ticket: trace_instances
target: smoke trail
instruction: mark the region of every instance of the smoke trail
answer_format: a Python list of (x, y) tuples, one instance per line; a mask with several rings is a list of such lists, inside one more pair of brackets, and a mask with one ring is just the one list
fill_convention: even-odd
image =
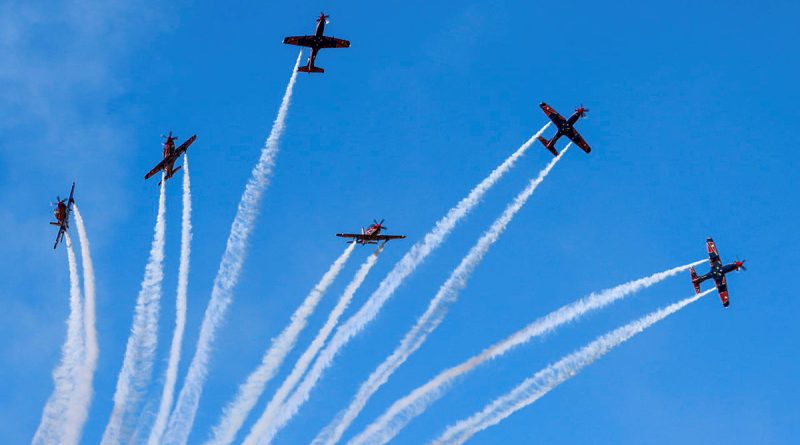
[(113, 409), (102, 439), (101, 444), (116, 444), (122, 442), (129, 443), (130, 428), (128, 424), (136, 416), (139, 400), (146, 390), (149, 383), (158, 339), (158, 319), (160, 307), (160, 299), (162, 290), (165, 235), (165, 190), (166, 184), (165, 175), (162, 173), (156, 222), (149, 256), (139, 294), (137, 300), (133, 322), (115, 392)]
[(455, 379), (471, 371), (487, 361), (500, 357), (514, 348), (524, 344), (534, 338), (551, 332), (563, 324), (574, 321), (588, 312), (598, 309), (655, 284), (706, 261), (703, 260), (677, 267), (607, 289), (597, 293), (593, 293), (577, 301), (562, 307), (536, 320), (529, 325), (460, 364), (443, 371), (426, 383), (392, 404), (389, 409), (350, 442), (351, 445), (362, 444), (384, 444), (391, 440), (414, 418), (422, 413), (447, 390)]
[(330, 285), (334, 282), (354, 250), (356, 243), (352, 243), (347, 246), (342, 254), (337, 259), (292, 315), (290, 323), (272, 343), (271, 347), (267, 350), (258, 368), (249, 375), (246, 381), (239, 388), (236, 398), (224, 408), (221, 420), (213, 430), (214, 436), (210, 443), (223, 444), (229, 444), (234, 440), (236, 434), (263, 392), (266, 385), (276, 373), (286, 356), (293, 348), (301, 331), (305, 328), (308, 318), (313, 312)]
[(95, 282), (93, 264), (91, 257), (90, 246), (84, 222), (76, 203), (73, 208), (81, 248), (81, 253), (83, 276), (83, 293), (84, 297), (83, 316), (83, 335), (85, 343), (84, 348), (85, 353), (83, 363), (79, 369), (75, 388), (74, 397), (66, 414), (66, 427), (69, 431), (68, 435), (79, 441), (83, 427), (87, 419), (93, 393), (92, 381), (96, 368), (99, 352), (96, 327), (95, 300)]
[(183, 164), (183, 184), (181, 241), (177, 293), (176, 300), (176, 312), (175, 327), (171, 344), (167, 368), (165, 375), (165, 380), (158, 412), (148, 439), (148, 445), (158, 445), (164, 432), (172, 403), (181, 353), (182, 339), (184, 334), (187, 305), (188, 280), (189, 276), (192, 232), (191, 217), (192, 210), (188, 154), (185, 154)]
[(276, 421), (268, 417), (266, 411), (254, 426), (245, 442), (246, 445), (256, 443), (257, 438), (264, 436), (268, 429), (274, 430), (266, 435), (270, 437), (296, 413), (309, 396), (311, 391), (340, 350), (371, 321), (405, 278), (415, 270), (431, 252), (438, 248), (459, 221), (469, 213), (480, 201), (485, 194), (515, 163), (533, 143), (548, 127), (548, 122), (515, 152), (496, 168), (463, 199), (445, 215), (423, 239), (415, 244), (393, 268), (359, 311), (338, 328), (331, 341), (320, 353), (313, 366), (281, 411), (280, 415), (283, 419)]
[(298, 360), (290, 374), (284, 381), (270, 401), (265, 411), (266, 418), (273, 418), (284, 402), (289, 393), (306, 371), (314, 358), (330, 335), (341, 316), (348, 306), (353, 296), (365, 279), (372, 267), (376, 264), (377, 260), (385, 245), (383, 243), (361, 266), (348, 285), (334, 308), (331, 312), (326, 322), (304, 353)]
[(258, 162), (254, 168), (240, 201), (218, 272), (213, 285), (211, 297), (204, 316), (195, 352), (163, 438), (165, 444), (185, 444), (193, 424), (206, 376), (212, 346), (218, 325), (222, 322), (227, 308), (232, 300), (232, 292), (237, 282), (245, 257), (248, 240), (258, 214), (261, 198), (269, 182), (279, 147), (278, 143), (284, 131), (286, 118), (297, 75), (297, 69), (302, 53), (300, 52), (292, 69), (292, 73), (275, 120)]
[(659, 321), (691, 304), (714, 290), (711, 289), (658, 310), (602, 336), (575, 352), (550, 365), (524, 381), (510, 392), (496, 399), (474, 415), (451, 426), (438, 438), (431, 444), (462, 444), (478, 432), (497, 424), (515, 412), (533, 403), (563, 382), (576, 375), (583, 369), (619, 345), (650, 327)]
[(317, 437), (313, 443), (330, 445), (336, 443), (362, 410), (371, 397), (390, 377), (426, 340), (431, 333), (438, 327), (445, 317), (451, 305), (457, 301), (460, 291), (464, 289), (471, 274), (491, 247), (499, 238), (518, 211), (522, 208), (549, 173), (568, 150), (568, 146), (546, 166), (516, 197), (470, 250), (432, 299), (426, 311), (408, 332), (391, 355), (384, 360), (361, 386), (348, 407), (341, 412), (337, 416)]
[(75, 390), (78, 370), (82, 365), (85, 353), (84, 348), (82, 307), (76, 259), (70, 236), (65, 234), (69, 270), (70, 286), (69, 314), (67, 322), (67, 333), (65, 341), (62, 347), (62, 357), (61, 362), (53, 373), (54, 385), (54, 390), (44, 408), (41, 421), (32, 441), (34, 445), (55, 444), (62, 443), (66, 445), (77, 444), (79, 437), (75, 436), (76, 431), (65, 424), (65, 415)]

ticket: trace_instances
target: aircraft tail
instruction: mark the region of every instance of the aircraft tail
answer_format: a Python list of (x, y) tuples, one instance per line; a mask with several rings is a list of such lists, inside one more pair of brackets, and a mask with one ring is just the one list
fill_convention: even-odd
[(691, 279), (692, 277), (692, 283), (694, 287), (696, 294), (700, 294), (700, 285), (697, 279), (698, 278), (695, 270), (693, 266), (690, 269)]
[(56, 222), (51, 222), (48, 224), (56, 226), (60, 226), (60, 223)]
[(301, 66), (303, 67), (298, 67), (297, 71), (299, 72), (314, 73), (324, 73), (324, 69), (319, 67), (314, 66), (308, 67), (310, 66)]
[(551, 152), (554, 156), (558, 156), (558, 152), (550, 141), (541, 136), (537, 138), (539, 142), (541, 142), (546, 149)]

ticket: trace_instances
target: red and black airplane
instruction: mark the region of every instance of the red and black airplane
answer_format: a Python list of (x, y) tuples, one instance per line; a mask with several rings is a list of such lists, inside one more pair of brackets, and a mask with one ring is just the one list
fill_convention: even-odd
[(388, 242), (390, 240), (407, 238), (403, 235), (381, 235), (381, 231), (388, 228), (383, 225), (384, 219), (380, 223), (375, 220), (373, 224), (366, 228), (362, 227), (362, 230), (360, 234), (337, 233), (336, 237), (351, 238), (353, 239), (347, 243), (356, 243), (364, 245), (371, 244), (378, 244), (378, 241)]
[(284, 38), (283, 43), (288, 44), (311, 48), (311, 52), (306, 66), (298, 67), (297, 72), (318, 73), (324, 73), (324, 69), (314, 65), (315, 59), (319, 50), (325, 48), (347, 48), (351, 46), (349, 40), (340, 39), (323, 35), (325, 26), (328, 22), (328, 16), (322, 12), (317, 20), (316, 30), (314, 35), (306, 36), (293, 36)]
[[(163, 145), (163, 160), (144, 176), (145, 180), (146, 180), (163, 170), (165, 173), (164, 181), (170, 179), (181, 167), (174, 168), (174, 164), (179, 157), (186, 152), (189, 147), (196, 139), (196, 135), (192, 136), (176, 148), (175, 143), (177, 137), (172, 135), (172, 131), (170, 131), (168, 136), (161, 136), (166, 139)], [(161, 181), (157, 184), (161, 186)]]
[(539, 136), (538, 139), (544, 146), (548, 150), (555, 156), (558, 156), (558, 152), (554, 146), (560, 137), (565, 136), (572, 141), (588, 154), (591, 152), (591, 148), (581, 136), (574, 128), (574, 124), (581, 118), (584, 117), (589, 110), (581, 106), (576, 109), (574, 114), (567, 119), (562, 116), (546, 103), (542, 102), (540, 106), (549, 119), (557, 126), (557, 133), (549, 140)]
[(56, 219), (56, 222), (50, 222), (51, 225), (58, 226), (59, 228), (53, 249), (56, 249), (58, 245), (63, 239), (69, 227), (69, 217), (72, 210), (72, 206), (74, 203), (74, 195), (75, 183), (73, 182), (70, 193), (68, 198), (64, 199), (60, 199), (57, 195), (57, 200), (56, 207), (54, 211), (54, 215)]
[(696, 294), (700, 294), (700, 284), (705, 281), (713, 278), (721, 300), (724, 307), (729, 307), (729, 302), (728, 291), (726, 279), (726, 274), (733, 271), (746, 270), (743, 263), (747, 260), (738, 261), (725, 265), (723, 265), (712, 237), (706, 240), (711, 270), (707, 273), (701, 276), (697, 275), (694, 267), (690, 268), (691, 278)]

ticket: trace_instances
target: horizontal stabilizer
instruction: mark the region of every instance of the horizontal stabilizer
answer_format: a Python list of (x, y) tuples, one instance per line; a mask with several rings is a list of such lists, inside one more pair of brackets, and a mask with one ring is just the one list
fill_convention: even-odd
[(310, 67), (306, 66), (302, 66), (297, 69), (298, 72), (315, 73), (324, 73), (324, 69), (314, 66)]
[(541, 136), (537, 138), (539, 142), (541, 142), (546, 149), (551, 152), (554, 156), (558, 156), (558, 152), (557, 151), (551, 142)]
[(60, 226), (60, 223), (56, 222), (51, 222), (48, 224), (56, 226)]

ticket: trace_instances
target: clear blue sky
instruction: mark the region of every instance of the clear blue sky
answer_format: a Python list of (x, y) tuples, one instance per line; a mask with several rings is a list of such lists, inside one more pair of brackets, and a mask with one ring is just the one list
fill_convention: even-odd
[[(332, 15), (327, 34), (352, 40), (351, 49), (323, 51), (317, 61), (326, 74), (299, 77), (272, 186), (267, 192), (235, 299), (215, 345), (212, 366), (191, 442), (198, 443), (297, 305), (344, 247), (333, 235), (384, 217), (392, 232), (408, 234), (409, 239), (391, 243), (354, 302), (361, 304), (396, 260), (485, 175), (547, 121), (536, 105), (544, 99), (565, 115), (582, 102), (592, 111), (579, 128), (594, 150), (589, 157), (575, 149), (555, 169), (484, 260), (443, 325), (373, 399), (345, 438), (360, 430), (397, 398), (434, 375), (553, 309), (590, 292), (704, 257), (704, 237), (714, 235), (724, 261), (746, 256), (750, 271), (729, 277), (732, 305), (724, 312), (715, 296), (698, 302), (621, 347), (532, 406), (473, 439), (476, 444), (517, 443), (711, 444), (798, 443), (800, 414), (795, 378), (800, 374), (796, 252), (800, 248), (797, 158), (798, 2), (593, 2), (346, 2), (175, 2), (74, 0), (0, 3), (0, 304), (0, 442), (30, 442), (52, 387), (51, 371), (58, 362), (68, 308), (66, 250), (51, 251), (50, 202), (76, 180), (76, 197), (88, 226), (96, 268), (100, 358), (85, 443), (97, 443), (105, 425), (152, 233), (159, 190), (141, 177), (160, 157), (160, 135), (171, 129), (183, 138), (199, 134), (190, 151), (195, 211), (188, 326), (180, 379), (185, 370), (238, 200), (275, 115), (298, 49), (280, 44), (282, 36), (311, 33), (320, 9)], [(439, 250), (399, 290), (375, 322), (344, 351), (298, 417), (279, 435), (279, 443), (307, 443), (349, 400), (362, 380), (391, 351), (468, 248), (551, 155), (535, 146)], [(397, 438), (397, 443), (420, 444), (549, 363), (612, 328), (693, 292), (686, 273), (522, 348), (468, 376)], [(169, 183), (167, 264), (156, 384), (161, 379), (173, 322), (179, 239), (180, 181)], [(371, 249), (359, 249), (300, 338), (303, 348), (313, 336), (346, 282)]]

